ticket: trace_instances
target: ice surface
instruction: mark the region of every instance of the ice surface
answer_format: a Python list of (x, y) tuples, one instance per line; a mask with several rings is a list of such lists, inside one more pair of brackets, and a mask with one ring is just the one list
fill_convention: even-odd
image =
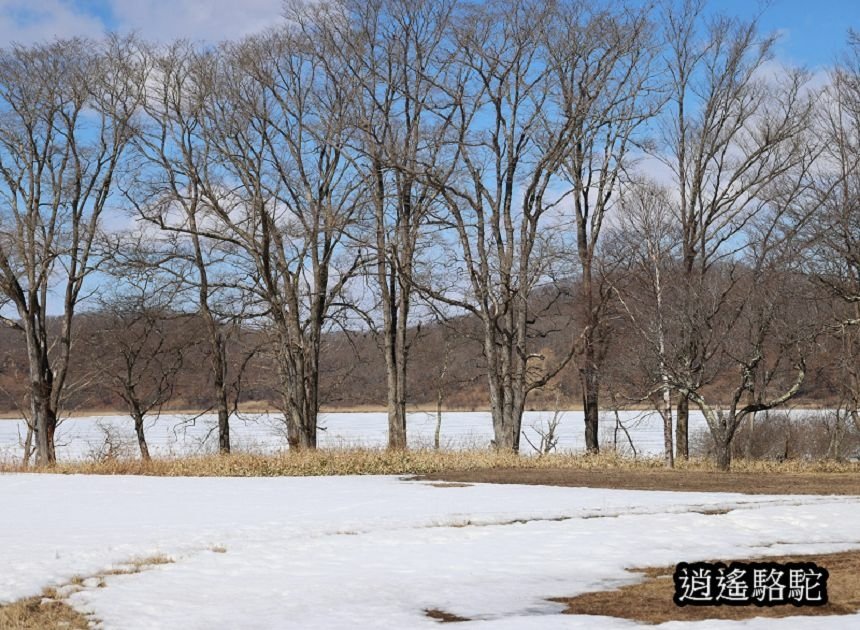
[[(217, 417), (208, 413), (201, 416), (165, 415), (148, 421), (146, 431), (150, 452), (156, 455), (177, 455), (217, 451)], [(56, 433), (57, 452), (59, 459), (85, 459), (93, 456), (105, 444), (105, 427), (116, 437), (130, 456), (136, 455), (137, 447), (131, 418), (121, 416), (94, 416), (68, 419), (60, 424)], [(383, 447), (387, 440), (387, 415), (383, 413), (321, 413), (318, 437), (320, 446), (356, 447)], [(270, 452), (287, 448), (283, 418), (275, 414), (243, 414), (231, 420), (231, 442), (235, 450)], [(492, 438), (492, 422), (489, 412), (445, 412), (441, 429), (441, 445), (446, 448), (486, 448)], [(663, 451), (662, 423), (659, 415), (652, 412), (624, 411), (619, 414), (622, 423), (628, 430), (638, 453), (655, 455)], [(560, 439), (557, 448), (561, 450), (582, 450), (584, 446), (584, 425), (582, 411), (565, 411), (559, 426)], [(0, 420), (0, 460), (21, 457), (26, 425), (20, 420)], [(436, 421), (435, 413), (416, 412), (408, 415), (408, 434), (410, 445), (416, 447), (432, 447)], [(615, 416), (606, 412), (600, 419), (600, 441), (609, 448), (617, 441), (619, 451), (631, 453), (624, 431), (616, 428)], [(537, 445), (540, 441), (534, 427), (545, 426), (553, 412), (525, 412), (522, 431)], [(692, 434), (707, 427), (700, 413), (690, 412), (690, 429)], [(533, 449), (522, 439), (522, 450), (525, 454)]]

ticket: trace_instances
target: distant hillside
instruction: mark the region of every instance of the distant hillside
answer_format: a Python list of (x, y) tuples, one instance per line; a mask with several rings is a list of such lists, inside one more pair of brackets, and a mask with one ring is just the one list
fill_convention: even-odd
[[(477, 320), (463, 316), (446, 324), (425, 323), (412, 331), (409, 379), (410, 402), (414, 405), (434, 406), (441, 391), (445, 408), (470, 410), (487, 408), (486, 381)], [(377, 338), (367, 330), (329, 335), (324, 339), (321, 380), (321, 405), (346, 409), (385, 405), (386, 384), (383, 358)], [(106, 338), (100, 331), (100, 315), (82, 313), (77, 322), (72, 384), (66, 406), (67, 411), (123, 409), (122, 401), (92, 371), (103, 355)], [(642, 350), (629, 327), (619, 326), (608, 333), (609, 342), (603, 368), (605, 406), (613, 392), (622, 404), (642, 395)], [(241, 331), (242, 342), (234, 341), (231, 347), (236, 364), (250, 346), (260, 346), (254, 358), (248, 364), (242, 381), (241, 402), (276, 409), (278, 402), (277, 375), (265, 341), (258, 332)], [(28, 379), (25, 349), (20, 335), (9, 328), (0, 328), (0, 413), (11, 414), (24, 401)], [(177, 376), (175, 393), (169, 408), (203, 410), (209, 407), (209, 381), (205, 343), (187, 348), (184, 363)], [(543, 316), (534, 347), (552, 365), (567, 353), (576, 336), (576, 309), (572, 303), (559, 303)], [(530, 395), (528, 408), (546, 409), (558, 404), (570, 407), (579, 406), (581, 397), (576, 363), (572, 360), (549, 386)], [(813, 405), (834, 404), (831, 372), (826, 366), (829, 349), (824, 345), (807, 363), (812, 366), (801, 393), (793, 403)], [(718, 378), (709, 390), (724, 399), (728, 398), (732, 374), (722, 383)]]

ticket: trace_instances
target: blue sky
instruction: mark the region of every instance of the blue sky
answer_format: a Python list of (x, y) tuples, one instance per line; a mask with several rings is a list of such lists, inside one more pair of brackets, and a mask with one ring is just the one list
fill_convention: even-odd
[[(776, 52), (782, 60), (795, 64), (805, 65), (813, 69), (830, 64), (845, 46), (848, 29), (860, 30), (860, 2), (856, 0), (773, 0), (763, 10), (761, 22), (764, 31), (778, 31), (781, 36)], [(749, 0), (713, 0), (713, 7), (726, 13), (749, 17), (761, 10), (760, 4)]]
[[(178, 37), (213, 41), (246, 35), (279, 21), (282, 5), (281, 0), (0, 0), (0, 42), (14, 40), (25, 43), (54, 36), (97, 35), (106, 29), (126, 31), (133, 30), (150, 39), (167, 40)], [(778, 50), (779, 57), (786, 62), (809, 65), (814, 70), (831, 62), (844, 45), (848, 28), (860, 29), (860, 2), (856, 0), (771, 0), (762, 20), (765, 29), (778, 31), (783, 35)], [(761, 3), (754, 0), (711, 0), (711, 9), (748, 17), (760, 9)]]

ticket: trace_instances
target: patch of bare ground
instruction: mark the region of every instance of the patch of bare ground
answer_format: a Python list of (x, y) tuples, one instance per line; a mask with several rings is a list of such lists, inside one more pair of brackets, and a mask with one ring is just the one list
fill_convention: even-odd
[(442, 623), (462, 622), (470, 621), (470, 619), (439, 609), (425, 609), (425, 615)]
[(105, 577), (109, 576), (137, 574), (153, 566), (172, 563), (172, 559), (163, 555), (158, 555), (133, 559), (119, 566), (88, 577), (74, 576), (64, 585), (45, 588), (41, 595), (22, 599), (0, 605), (0, 630), (44, 630), (51, 629), (74, 630), (87, 630), (96, 620), (75, 610), (64, 601), (72, 594), (85, 588), (87, 582), (94, 581), (96, 587), (102, 588), (106, 586)]
[(649, 624), (656, 624), (671, 621), (696, 621), (710, 619), (742, 620), (758, 617), (821, 616), (854, 614), (860, 610), (860, 550), (840, 553), (802, 556), (780, 556), (754, 559), (781, 563), (792, 562), (813, 562), (829, 571), (828, 588), (828, 603), (823, 606), (797, 607), (791, 604), (769, 607), (745, 606), (678, 606), (673, 602), (674, 586), (672, 578), (674, 567), (632, 569), (643, 574), (645, 579), (641, 582), (610, 591), (593, 592), (567, 598), (553, 598), (549, 600), (566, 605), (565, 614), (609, 616), (628, 619)]
[(77, 611), (61, 600), (50, 597), (54, 592), (47, 589), (42, 595), (19, 600), (6, 604), (0, 605), (0, 628), (7, 630), (44, 630), (49, 629), (88, 630), (90, 619)]
[(804, 494), (827, 495), (860, 495), (860, 474), (847, 472), (843, 473), (819, 472), (724, 472), (701, 470), (619, 469), (586, 470), (570, 468), (546, 468), (540, 469), (505, 468), (493, 469), (442, 472), (424, 475), (422, 479), (437, 482), (518, 484), (646, 490), (716, 492), (731, 492), (751, 494)]

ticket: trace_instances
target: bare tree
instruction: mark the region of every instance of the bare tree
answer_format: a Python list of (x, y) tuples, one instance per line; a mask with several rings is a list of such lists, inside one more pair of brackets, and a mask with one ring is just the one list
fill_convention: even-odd
[(337, 323), (336, 317), (353, 307), (343, 294), (363, 261), (360, 252), (353, 249), (350, 230), (365, 210), (366, 185), (344, 153), (350, 142), (353, 128), (347, 114), (358, 92), (347, 71), (335, 59), (319, 58), (311, 34), (315, 20), (339, 18), (322, 6), (293, 11), (290, 27), (226, 46), (209, 56), (209, 66), (202, 75), (205, 113), (202, 130), (207, 148), (207, 172), (213, 184), (204, 191), (207, 221), (197, 225), (197, 233), (237, 249), (245, 262), (246, 289), (258, 316), (270, 321), (290, 447), (315, 448), (319, 397), (320, 351), (324, 332)]
[(471, 313), (480, 320), (496, 449), (518, 451), (523, 409), (529, 392), (547, 383), (566, 363), (569, 358), (544, 366), (544, 356), (533, 350), (535, 317), (528, 310), (536, 288), (551, 277), (548, 241), (554, 236), (540, 231), (542, 219), (559, 201), (551, 196), (550, 185), (570, 139), (567, 120), (555, 116), (557, 103), (553, 103), (545, 40), (538, 35), (545, 33), (552, 16), (551, 10), (535, 2), (513, 1), (482, 7), (464, 7), (453, 28), (456, 57), (443, 82), (450, 105), (439, 112), (441, 141), (447, 145), (444, 159), (434, 168), (424, 168), (424, 175), (440, 192), (446, 211), (438, 220), (455, 234), (455, 253), (464, 282), (457, 284), (457, 269), (447, 260), (446, 289), (422, 286), (422, 290), (445, 303)]
[[(744, 286), (739, 295), (731, 297), (725, 286), (719, 293), (733, 311), (726, 329), (720, 331), (723, 341), (720, 348), (708, 359), (724, 375), (733, 367), (737, 374), (734, 388), (727, 406), (711, 404), (701, 390), (688, 387), (681, 376), (673, 375), (674, 386), (701, 409), (714, 440), (716, 462), (720, 469), (729, 470), (732, 455), (731, 442), (738, 428), (752, 415), (782, 405), (798, 393), (806, 375), (806, 357), (815, 326), (794, 307), (799, 298), (791, 289), (792, 273), (781, 253), (763, 251), (775, 247), (789, 247), (784, 241), (777, 246), (775, 238), (773, 243), (765, 244), (745, 270), (736, 277), (737, 267), (726, 279), (729, 285)], [(790, 311), (798, 319), (782, 320), (775, 314)], [(705, 370), (713, 367), (706, 364)]]
[(443, 412), (443, 407), (446, 387), (446, 378), (448, 374), (450, 359), (450, 337), (446, 334), (444, 338), (444, 350), (443, 359), (438, 372), (436, 380), (436, 406), (435, 411), (436, 417), (436, 421), (434, 433), (434, 449), (438, 451), (440, 447)]
[(381, 333), (387, 380), (388, 442), (390, 448), (406, 448), (407, 379), (409, 352), (415, 336), (410, 330), (410, 316), (415, 294), (413, 277), (430, 211), (437, 202), (438, 192), (417, 176), (419, 165), (432, 168), (439, 156), (440, 146), (434, 143), (432, 111), (437, 108), (441, 93), (437, 86), (448, 62), (443, 48), (454, 2), (446, 0), (384, 0), (380, 2), (348, 2), (343, 5), (345, 24), (338, 20), (327, 20), (314, 38), (320, 54), (331, 57), (338, 55), (340, 62), (356, 79), (360, 89), (354, 101), (356, 134), (353, 160), (367, 181), (371, 183), (372, 228), (368, 230), (367, 249), (373, 253), (373, 271), (382, 319)]
[[(853, 305), (860, 304), (860, 34), (850, 32), (848, 52), (832, 72), (830, 84), (822, 96), (822, 107), (817, 109), (816, 129), (823, 137), (825, 144), (821, 160), (822, 168), (819, 174), (819, 196), (824, 209), (821, 215), (820, 229), (816, 231), (814, 266), (812, 270), (821, 282), (843, 301)], [(848, 326), (860, 323), (860, 317), (855, 321), (847, 321)]]
[[(708, 305), (707, 289), (718, 284), (713, 277), (722, 263), (744, 247), (744, 228), (766, 202), (767, 190), (775, 180), (809, 160), (806, 132), (810, 108), (804, 72), (779, 69), (779, 77), (768, 74), (775, 37), (762, 35), (755, 20), (748, 22), (721, 16), (705, 17), (705, 0), (684, 0), (665, 11), (666, 68), (670, 81), (670, 100), (663, 120), (659, 156), (670, 169), (681, 232), (681, 268), (676, 281), (683, 287), (688, 311), (682, 319), (689, 325), (682, 333), (688, 348), (683, 352), (689, 392), (701, 386), (703, 368), (714, 348), (706, 326), (710, 316), (700, 313), (703, 302)], [(678, 404), (677, 445), (679, 456), (688, 457), (688, 396), (682, 396)]]
[[(545, 6), (527, 2), (510, 2), (490, 8), (473, 9), (458, 20), (455, 43), (458, 58), (447, 76), (451, 108), (445, 112), (446, 138), (453, 148), (450, 171), (440, 171), (449, 181), (438, 183), (448, 208), (447, 220), (457, 236), (468, 286), (465, 300), (435, 295), (479, 316), (484, 324), (484, 346), (497, 447), (518, 450), (522, 410), (528, 393), (544, 385), (567, 364), (575, 350), (579, 352), (586, 413), (586, 441), (590, 451), (597, 451), (599, 323), (605, 302), (592, 283), (592, 266), (603, 219), (619, 186), (634, 133), (652, 112), (648, 105), (650, 44), (647, 12), (589, 10), (579, 3), (556, 2)], [(570, 352), (550, 366), (544, 354), (531, 350), (537, 314), (532, 311), (535, 288), (555, 284), (555, 258), (567, 248), (561, 237), (540, 227), (562, 227), (558, 217), (569, 196), (574, 209), (584, 328)]]
[(527, 432), (523, 431), (523, 436), (528, 444), (540, 456), (548, 454), (555, 450), (561, 437), (559, 430), (564, 414), (560, 406), (560, 394), (557, 392), (555, 403), (552, 416), (547, 419), (542, 419), (531, 424), (531, 429), (536, 435), (535, 443), (530, 439)]
[(825, 290), (824, 300), (836, 300), (831, 313), (829, 332), (839, 343), (837, 385), (847, 413), (860, 428), (860, 313), (860, 35), (851, 31), (848, 49), (831, 73), (829, 85), (823, 95), (816, 115), (816, 130), (825, 142), (818, 177), (818, 196), (823, 209), (810, 236), (807, 271), (817, 279)]
[(598, 428), (600, 383), (600, 365), (603, 359), (607, 304), (611, 291), (600, 290), (595, 273), (595, 260), (605, 219), (614, 206), (619, 189), (624, 184), (643, 125), (656, 113), (659, 102), (653, 60), (656, 49), (649, 10), (609, 9), (583, 10), (578, 3), (561, 3), (550, 30), (550, 77), (558, 84), (559, 116), (566, 120), (571, 138), (559, 168), (568, 184), (573, 214), (576, 255), (579, 268), (578, 293), (582, 329), (575, 345), (581, 385), (585, 425), (585, 442), (588, 453), (599, 451)]
[(114, 288), (101, 290), (98, 316), (100, 325), (92, 341), (100, 350), (96, 367), (97, 378), (115, 392), (126, 405), (132, 417), (142, 460), (150, 460), (150, 454), (145, 435), (145, 418), (154, 412), (158, 414), (174, 394), (177, 374), (182, 367), (186, 351), (194, 342), (190, 327), (176, 324), (187, 318), (171, 309), (181, 285), (165, 274), (141, 246), (140, 238), (129, 237), (115, 244), (115, 255), (105, 268), (112, 278)]
[(212, 58), (184, 42), (178, 42), (161, 51), (149, 50), (150, 69), (147, 98), (144, 104), (145, 124), (135, 143), (140, 172), (126, 194), (142, 220), (156, 227), (161, 232), (152, 235), (153, 242), (158, 243), (163, 254), (157, 265), (188, 287), (182, 306), (195, 310), (205, 327), (212, 384), (213, 407), (217, 415), (219, 452), (230, 453), (230, 419), (237, 406), (240, 376), (229, 351), (231, 335), (243, 313), (244, 302), (240, 289), (240, 253), (220, 239), (206, 235), (211, 226), (211, 200), (220, 201), (222, 180), (210, 163), (212, 152), (204, 133), (205, 112), (204, 107), (212, 83), (208, 79)]
[[(74, 317), (81, 299), (86, 295), (85, 282), (100, 261), (95, 246), (103, 213), (112, 196), (113, 185), (121, 167), (123, 154), (133, 132), (133, 117), (141, 98), (143, 81), (135, 41), (112, 38), (103, 44), (77, 39), (27, 47), (13, 46), (0, 53), (0, 196), (0, 292), (14, 304), (16, 319), (3, 318), (6, 323), (24, 331), (29, 367), (31, 416), (34, 427), (38, 464), (49, 465), (55, 462), (54, 434), (66, 384), (74, 336)], [(60, 333), (54, 338), (48, 326), (48, 310), (59, 311)], [(52, 295), (60, 296), (57, 304), (48, 303)]]
[(621, 199), (617, 233), (614, 240), (613, 255), (626, 263), (619, 271), (620, 278), (609, 276), (609, 280), (626, 313), (646, 347), (646, 358), (639, 361), (645, 365), (647, 390), (643, 398), (659, 395), (657, 408), (663, 421), (664, 453), (666, 467), (674, 467), (672, 408), (672, 388), (669, 367), (673, 360), (676, 349), (671, 347), (674, 331), (671, 327), (677, 312), (677, 296), (673, 296), (673, 287), (670, 279), (677, 270), (677, 247), (679, 231), (668, 192), (657, 184), (644, 180), (627, 187)]

